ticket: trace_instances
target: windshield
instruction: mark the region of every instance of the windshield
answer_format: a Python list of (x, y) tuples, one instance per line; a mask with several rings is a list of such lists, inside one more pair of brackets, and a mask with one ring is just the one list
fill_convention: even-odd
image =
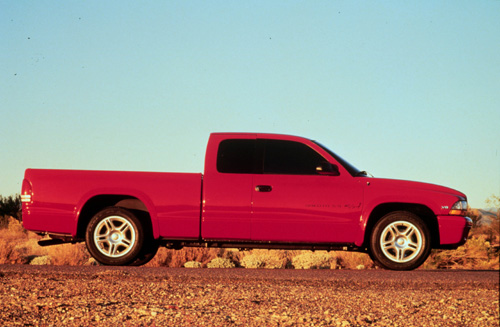
[(319, 146), (324, 150), (327, 152), (338, 162), (354, 177), (359, 176), (367, 176), (367, 173), (358, 169), (329, 149), (323, 145), (316, 141), (312, 141)]

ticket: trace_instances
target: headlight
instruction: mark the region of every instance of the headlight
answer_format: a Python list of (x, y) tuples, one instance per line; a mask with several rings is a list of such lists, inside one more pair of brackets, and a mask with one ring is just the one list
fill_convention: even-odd
[(467, 201), (461, 200), (463, 201), (458, 201), (454, 204), (449, 212), (449, 215), (462, 215), (462, 216), (466, 215), (466, 213), (468, 206)]

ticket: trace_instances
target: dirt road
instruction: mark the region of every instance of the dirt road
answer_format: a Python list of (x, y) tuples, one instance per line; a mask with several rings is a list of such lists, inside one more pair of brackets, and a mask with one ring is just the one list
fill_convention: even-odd
[(242, 269), (187, 269), (128, 267), (87, 267), (0, 265), (0, 325), (5, 326), (230, 326), (452, 326), (499, 326), (499, 271), (425, 271), (397, 272), (378, 270), (346, 271), (336, 270), (264, 270)]

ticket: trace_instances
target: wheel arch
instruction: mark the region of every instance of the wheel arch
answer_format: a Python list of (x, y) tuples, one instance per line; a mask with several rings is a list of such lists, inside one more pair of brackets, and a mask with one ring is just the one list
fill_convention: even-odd
[(403, 211), (411, 212), (421, 218), (427, 226), (429, 230), (431, 238), (431, 247), (433, 248), (438, 247), (440, 243), (439, 232), (439, 227), (436, 215), (434, 213), (430, 208), (422, 204), (408, 203), (384, 203), (376, 206), (371, 212), (367, 220), (364, 234), (363, 245), (362, 247), (367, 248), (369, 244), (371, 235), (374, 227), (379, 220), (390, 212)]
[(84, 239), (87, 226), (94, 215), (105, 208), (110, 207), (118, 207), (129, 210), (135, 213), (137, 217), (143, 224), (146, 230), (150, 231), (155, 236), (155, 227), (153, 223), (152, 215), (146, 204), (140, 199), (131, 195), (117, 194), (100, 194), (91, 197), (83, 204), (77, 216), (78, 218), (76, 236), (80, 239)]

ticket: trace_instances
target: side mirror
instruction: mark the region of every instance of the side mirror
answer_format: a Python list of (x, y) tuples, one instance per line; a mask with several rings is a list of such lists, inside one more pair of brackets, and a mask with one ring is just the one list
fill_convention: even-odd
[(337, 165), (333, 165), (329, 162), (328, 162), (324, 161), (326, 162), (321, 162), (316, 168), (316, 170), (317, 174), (321, 175), (334, 176), (339, 176), (340, 174), (339, 169)]

